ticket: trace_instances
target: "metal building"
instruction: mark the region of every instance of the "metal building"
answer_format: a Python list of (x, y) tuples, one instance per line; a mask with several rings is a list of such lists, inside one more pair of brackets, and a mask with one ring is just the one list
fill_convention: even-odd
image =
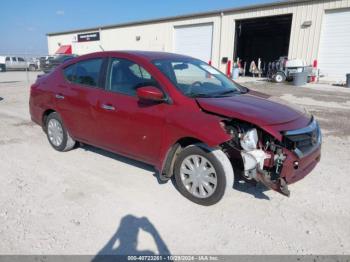
[(172, 52), (185, 54), (202, 59), (225, 72), (227, 68), (228, 61), (235, 61), (238, 57), (244, 61), (256, 61), (259, 57), (263, 61), (271, 61), (285, 55), (290, 59), (304, 59), (311, 65), (314, 60), (318, 60), (318, 67), (323, 75), (331, 79), (345, 79), (345, 74), (350, 72), (350, 0), (290, 0), (280, 2), (223, 10), (143, 21), (61, 32), (47, 34), (49, 54), (54, 54), (59, 48), (62, 50), (71, 47), (73, 54), (82, 54), (104, 50), (147, 50)]

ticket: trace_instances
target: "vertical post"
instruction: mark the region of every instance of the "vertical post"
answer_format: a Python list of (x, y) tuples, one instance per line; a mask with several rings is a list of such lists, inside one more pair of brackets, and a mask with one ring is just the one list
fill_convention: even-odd
[(26, 79), (27, 83), (29, 83), (29, 79), (28, 64), (28, 56), (27, 47), (25, 50), (25, 63), (26, 69), (25, 67), (26, 73)]
[(221, 53), (222, 49), (221, 44), (222, 46), (222, 36), (223, 18), (224, 14), (222, 11), (220, 14), (220, 25), (219, 40), (219, 55), (218, 60), (219, 58), (218, 65), (219, 70), (221, 67), (221, 55), (222, 55)]
[(231, 60), (228, 60), (227, 65), (226, 71), (226, 75), (229, 77), (231, 77), (231, 62), (232, 64)]
[(318, 62), (316, 58), (313, 62), (313, 67), (311, 79), (311, 82), (316, 82), (318, 73), (317, 66), (318, 68)]

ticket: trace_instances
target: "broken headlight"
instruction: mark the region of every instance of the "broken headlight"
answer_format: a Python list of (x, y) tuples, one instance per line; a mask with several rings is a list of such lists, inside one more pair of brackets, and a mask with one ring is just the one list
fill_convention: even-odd
[(240, 144), (242, 148), (246, 151), (250, 151), (255, 149), (257, 148), (258, 138), (257, 130), (254, 128), (242, 134), (240, 138)]

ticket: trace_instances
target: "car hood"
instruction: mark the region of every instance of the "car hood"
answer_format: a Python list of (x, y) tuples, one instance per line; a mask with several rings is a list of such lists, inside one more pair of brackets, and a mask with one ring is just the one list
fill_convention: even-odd
[[(311, 120), (305, 110), (296, 108), (295, 106), (287, 105), (287, 102), (278, 102), (278, 99), (258, 92), (250, 91), (250, 93), (226, 97), (212, 98), (196, 98), (199, 105), (203, 110), (220, 115), (252, 123), (261, 127), (272, 126), (278, 126), (278, 131), (283, 130), (287, 130), (300, 128), (305, 125)], [(294, 121), (296, 124), (292, 125)]]

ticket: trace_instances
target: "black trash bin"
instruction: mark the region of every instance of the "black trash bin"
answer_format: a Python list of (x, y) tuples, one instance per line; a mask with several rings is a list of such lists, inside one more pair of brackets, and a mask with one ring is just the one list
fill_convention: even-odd
[(350, 74), (346, 74), (346, 87), (350, 88)]
[(296, 86), (301, 86), (307, 84), (308, 74), (308, 72), (304, 72), (306, 71), (302, 72), (296, 73), (293, 75), (293, 85)]

